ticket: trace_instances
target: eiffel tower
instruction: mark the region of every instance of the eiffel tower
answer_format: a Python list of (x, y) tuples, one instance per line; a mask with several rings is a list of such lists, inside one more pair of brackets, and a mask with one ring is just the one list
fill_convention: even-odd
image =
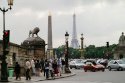
[(73, 17), (73, 30), (71, 43), (71, 47), (75, 49), (79, 49), (79, 44), (77, 38), (76, 23), (76, 16), (74, 12)]

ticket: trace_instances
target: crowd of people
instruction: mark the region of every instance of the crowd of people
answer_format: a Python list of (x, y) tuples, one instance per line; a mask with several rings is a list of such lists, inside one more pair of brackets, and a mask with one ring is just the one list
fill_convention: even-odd
[[(55, 76), (61, 76), (62, 73), (65, 73), (65, 63), (64, 59), (44, 59), (46, 60), (40, 59), (42, 60), (32, 59), (33, 60), (26, 59), (25, 66), (25, 72), (26, 80), (31, 80), (31, 76), (42, 76), (42, 74), (47, 78), (45, 79), (49, 79), (51, 77), (53, 80)], [(16, 61), (14, 72), (15, 72), (16, 80), (19, 80), (17, 79), (21, 80), (21, 68), (19, 63), (17, 62)]]

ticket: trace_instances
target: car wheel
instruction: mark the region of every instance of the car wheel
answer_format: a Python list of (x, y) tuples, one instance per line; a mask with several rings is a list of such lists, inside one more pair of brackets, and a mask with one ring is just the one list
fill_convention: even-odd
[(111, 71), (111, 67), (109, 65), (108, 70)]
[(121, 71), (124, 69), (120, 67), (119, 66), (118, 70)]

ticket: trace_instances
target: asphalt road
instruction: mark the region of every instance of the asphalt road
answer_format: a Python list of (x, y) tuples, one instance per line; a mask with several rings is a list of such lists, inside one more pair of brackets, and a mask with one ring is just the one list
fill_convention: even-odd
[(36, 83), (125, 83), (125, 71), (109, 71), (107, 70), (104, 72), (99, 71), (101, 72), (84, 72), (81, 68), (80, 70), (72, 69), (72, 72), (76, 73), (76, 75), (71, 77), (59, 79), (54, 80), (50, 80), (39, 82)]

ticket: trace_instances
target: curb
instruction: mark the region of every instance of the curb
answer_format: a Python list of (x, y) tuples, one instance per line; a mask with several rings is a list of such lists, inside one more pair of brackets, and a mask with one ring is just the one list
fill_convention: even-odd
[[(70, 74), (66, 76), (56, 77), (53, 79), (49, 79), (47, 80), (52, 80), (64, 78), (73, 76), (77, 75), (74, 73), (72, 74)], [(42, 79), (44, 80), (33, 81), (35, 82), (44, 81), (48, 79)]]
[(74, 73), (66, 76), (57, 77), (54, 79), (64, 78), (73, 76), (77, 75)]

